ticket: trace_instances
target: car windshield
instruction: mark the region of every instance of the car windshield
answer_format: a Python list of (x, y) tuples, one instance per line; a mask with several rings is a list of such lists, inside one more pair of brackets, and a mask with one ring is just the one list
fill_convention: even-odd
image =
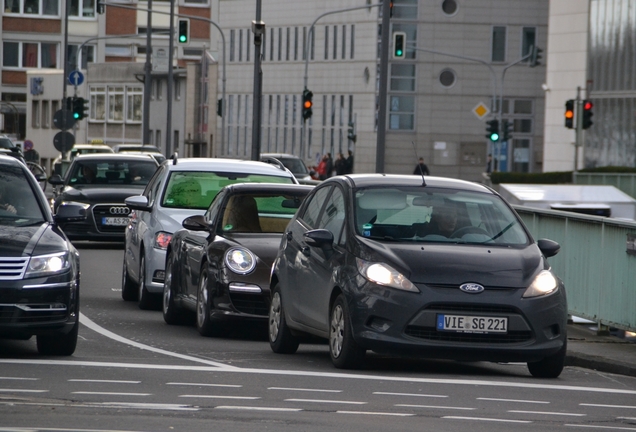
[(6, 138), (0, 138), (0, 148), (7, 149), (11, 149), (15, 148), (15, 146), (13, 142), (10, 139)]
[(45, 221), (45, 217), (36, 197), (35, 192), (27, 179), (25, 171), (19, 167), (9, 166), (4, 166), (0, 172), (0, 226), (23, 226), (39, 224)]
[(210, 204), (220, 190), (225, 186), (236, 183), (286, 183), (290, 184), (294, 182), (290, 177), (273, 176), (241, 173), (208, 172), (198, 171), (175, 171), (170, 174), (163, 196), (162, 206), (173, 208), (196, 209), (204, 210), (208, 208)]
[(499, 196), (469, 191), (415, 187), (403, 188), (370, 188), (357, 190), (355, 197), (356, 230), (359, 235), (377, 240), (392, 241), (431, 242), (515, 245), (527, 245), (529, 240), (519, 220)]
[(76, 158), (76, 163), (73, 164), (68, 174), (68, 184), (72, 186), (85, 187), (97, 186), (138, 185), (143, 186), (147, 184), (158, 167), (152, 160), (144, 161), (88, 161), (90, 160), (78, 161)]
[(288, 169), (295, 175), (308, 175), (308, 171), (306, 167), (303, 162), (299, 159), (291, 158), (282, 158), (280, 159), (284, 166)]

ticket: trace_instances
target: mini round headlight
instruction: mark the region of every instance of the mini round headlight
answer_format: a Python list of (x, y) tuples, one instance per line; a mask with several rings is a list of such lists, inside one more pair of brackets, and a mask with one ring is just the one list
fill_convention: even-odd
[(250, 251), (244, 248), (230, 248), (225, 255), (225, 263), (235, 273), (244, 275), (253, 271), (256, 265), (256, 258)]

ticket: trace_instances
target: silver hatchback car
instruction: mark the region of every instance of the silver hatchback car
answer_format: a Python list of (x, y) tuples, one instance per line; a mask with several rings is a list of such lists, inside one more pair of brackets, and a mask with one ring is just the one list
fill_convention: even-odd
[(263, 183), (281, 183), (294, 184), (298, 183), (293, 174), (282, 165), (254, 161), (211, 158), (187, 158), (179, 159), (175, 156), (161, 165), (141, 195), (130, 197), (124, 201), (131, 210), (130, 221), (125, 233), (125, 247), (122, 277), (122, 298), (127, 301), (137, 300), (141, 309), (159, 309), (165, 274), (166, 249), (174, 232), (181, 228), (182, 221), (187, 217), (204, 214), (212, 201), (221, 188), (229, 184), (254, 182)]

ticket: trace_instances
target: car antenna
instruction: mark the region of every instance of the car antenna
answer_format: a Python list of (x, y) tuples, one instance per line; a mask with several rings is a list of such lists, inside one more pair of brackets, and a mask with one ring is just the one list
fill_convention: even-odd
[(416, 148), (413, 140), (412, 143), (412, 144), (415, 156), (416, 162), (418, 165), (419, 170), (422, 178), (422, 186), (427, 186), (425, 179), (424, 173), (422, 169), (419, 165), (419, 160), (417, 154)]

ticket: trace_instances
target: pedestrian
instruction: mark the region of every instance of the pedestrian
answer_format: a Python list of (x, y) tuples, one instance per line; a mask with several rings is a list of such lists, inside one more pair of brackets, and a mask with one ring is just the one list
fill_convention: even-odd
[(486, 173), (489, 175), (491, 174), (492, 170), (492, 154), (488, 154), (487, 159)]
[(416, 166), (413, 172), (413, 175), (430, 175), (430, 172), (422, 157), (419, 157), (419, 162)]
[(25, 140), (23, 144), (23, 148), (24, 152), (23, 151), (24, 158), (26, 162), (34, 162), (37, 164), (41, 163), (40, 162), (40, 158), (39, 154), (34, 148), (33, 142), (30, 140)]
[(327, 154), (326, 171), (326, 178), (330, 178), (333, 174), (334, 167), (331, 153), (328, 152)]
[(318, 179), (321, 180), (326, 180), (327, 166), (327, 155), (324, 155), (317, 168), (316, 171), (318, 175)]
[(338, 156), (334, 164), (336, 175), (342, 175), (346, 174), (346, 161), (343, 154), (338, 152)]
[(353, 154), (351, 150), (348, 150), (348, 157), (346, 158), (345, 169), (345, 173), (348, 174), (352, 174), (353, 172)]

